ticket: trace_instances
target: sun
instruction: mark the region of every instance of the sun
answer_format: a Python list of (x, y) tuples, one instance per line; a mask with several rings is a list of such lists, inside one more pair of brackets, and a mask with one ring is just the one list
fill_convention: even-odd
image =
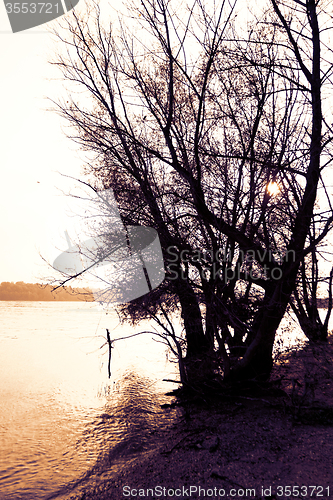
[(267, 193), (268, 191), (269, 195), (274, 196), (278, 194), (280, 190), (279, 185), (275, 182), (270, 182), (267, 186)]

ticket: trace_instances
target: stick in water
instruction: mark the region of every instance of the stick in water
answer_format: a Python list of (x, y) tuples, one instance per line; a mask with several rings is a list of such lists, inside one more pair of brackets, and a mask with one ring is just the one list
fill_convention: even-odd
[(108, 376), (110, 379), (111, 375), (111, 355), (112, 343), (109, 331), (110, 330), (106, 329), (107, 335), (107, 340), (109, 348), (109, 352), (108, 369)]

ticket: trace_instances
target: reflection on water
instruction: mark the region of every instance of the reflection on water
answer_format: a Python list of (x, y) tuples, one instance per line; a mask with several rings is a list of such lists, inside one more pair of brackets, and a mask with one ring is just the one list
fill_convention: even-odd
[(164, 346), (151, 340), (151, 336), (138, 336), (128, 340), (116, 342), (112, 354), (112, 379), (107, 378), (107, 355), (99, 349), (104, 342), (105, 328), (109, 328), (113, 339), (122, 337), (134, 331), (118, 327), (116, 315), (103, 313), (93, 304), (67, 303), (10, 303), (0, 302), (0, 315), (2, 320), (0, 338), (0, 500), (41, 500), (96, 467), (103, 468), (106, 463), (116, 463), (116, 456), (138, 450), (142, 444), (140, 437), (161, 419), (160, 404), (169, 399), (161, 395), (174, 387), (170, 384), (161, 384), (162, 378), (175, 378), (174, 372), (176, 367), (166, 361)]
[(115, 444), (118, 452), (123, 450), (126, 455), (139, 451), (144, 447), (144, 438), (147, 432), (159, 426), (164, 419), (170, 419), (171, 413), (167, 413), (160, 408), (162, 404), (170, 401), (170, 397), (156, 392), (155, 385), (151, 379), (142, 376), (134, 372), (126, 372), (118, 384), (117, 394), (111, 394), (104, 410), (84, 432), (82, 439), (87, 442), (92, 441), (99, 444), (99, 462), (97, 466), (112, 465), (115, 458)]
[(84, 491), (85, 484), (89, 481), (89, 488), (98, 483), (100, 478), (112, 477), (123, 465), (138, 454), (142, 454), (149, 448), (150, 434), (162, 424), (171, 424), (177, 417), (179, 412), (177, 408), (166, 411), (161, 409), (162, 403), (171, 402), (170, 398), (161, 393), (157, 393), (154, 389), (155, 385), (151, 379), (142, 376), (134, 372), (126, 372), (118, 384), (117, 394), (111, 394), (108, 402), (105, 406), (105, 412), (100, 415), (83, 430), (82, 439), (78, 442), (78, 446), (95, 445), (99, 451), (98, 459), (94, 465), (85, 475), (49, 496), (47, 500), (61, 500), (67, 498), (73, 490), (77, 496), (81, 487)]

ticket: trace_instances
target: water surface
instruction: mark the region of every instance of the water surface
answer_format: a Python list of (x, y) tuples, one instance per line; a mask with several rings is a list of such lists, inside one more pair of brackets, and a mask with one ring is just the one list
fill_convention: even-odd
[(69, 482), (75, 480), (91, 468), (102, 454), (121, 441), (132, 437), (135, 448), (135, 432), (156, 424), (160, 411), (160, 404), (165, 401), (164, 392), (173, 388), (172, 384), (162, 382), (162, 378), (175, 378), (176, 367), (168, 361), (164, 345), (152, 340), (152, 335), (147, 334), (116, 342), (112, 350), (111, 379), (107, 376), (108, 351), (106, 346), (101, 349), (106, 340), (106, 327), (110, 330), (112, 339), (123, 337), (148, 328), (147, 323), (134, 330), (126, 326), (120, 326), (115, 312), (101, 310), (96, 303), (60, 302), (0, 302), (2, 325), (0, 331), (0, 448), (0, 500), (37, 500), (45, 498)]

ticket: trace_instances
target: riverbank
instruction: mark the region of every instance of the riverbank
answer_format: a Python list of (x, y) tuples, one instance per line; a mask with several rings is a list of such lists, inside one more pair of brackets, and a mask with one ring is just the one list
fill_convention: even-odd
[[(308, 346), (284, 357), (274, 371), (273, 376), (280, 383), (273, 390), (261, 389), (257, 394), (244, 392), (234, 397), (229, 396), (219, 400), (202, 400), (179, 407), (175, 419), (175, 410), (172, 406), (164, 409), (165, 417), (163, 425), (148, 429), (134, 443), (130, 440), (111, 450), (107, 459), (88, 476), (74, 487), (56, 498), (64, 500), (115, 500), (127, 498), (185, 498), (198, 499), (231, 497), (260, 499), (269, 498), (289, 498), (289, 489), (302, 498), (329, 498), (333, 493), (333, 386), (332, 373), (333, 347), (331, 341), (328, 345)], [(172, 422), (168, 424), (167, 415), (169, 411)]]

